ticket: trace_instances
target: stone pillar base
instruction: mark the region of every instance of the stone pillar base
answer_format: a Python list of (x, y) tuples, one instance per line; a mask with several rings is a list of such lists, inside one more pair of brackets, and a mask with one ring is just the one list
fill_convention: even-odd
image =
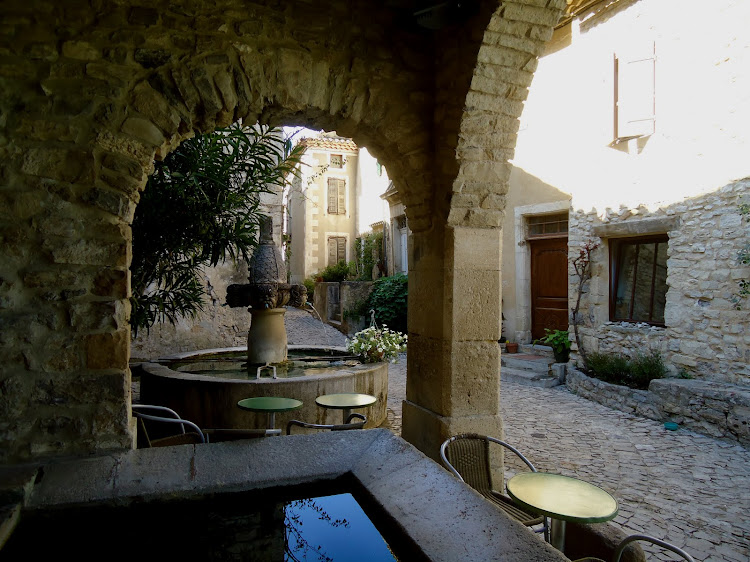
[(285, 308), (274, 308), (273, 309), (259, 310), (251, 309), (251, 323), (248, 335), (248, 363), (255, 365), (279, 363), (287, 360), (287, 338), (284, 321)]
[[(439, 452), (440, 446), (445, 439), (461, 433), (475, 433), (492, 436), (499, 439), (503, 439), (503, 424), (500, 415), (457, 416), (453, 417), (441, 416), (408, 400), (404, 400), (402, 404), (402, 438), (412, 444), (426, 455), (441, 464)], [(502, 446), (492, 447), (491, 467), (493, 482), (498, 490), (503, 489), (502, 456)]]

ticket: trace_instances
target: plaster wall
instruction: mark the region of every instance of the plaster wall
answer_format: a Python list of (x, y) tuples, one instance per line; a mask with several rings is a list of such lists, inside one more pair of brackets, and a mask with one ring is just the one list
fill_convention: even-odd
[[(695, 0), (689, 2), (644, 0), (598, 4), (556, 32), (540, 61), (523, 115), (513, 163), (527, 176), (571, 197), (569, 258), (574, 258), (588, 238), (603, 244), (593, 255), (593, 277), (583, 297), (582, 317), (585, 350), (623, 350), (630, 354), (651, 348), (661, 351), (674, 374), (683, 369), (698, 378), (748, 385), (748, 314), (734, 309), (732, 299), (739, 279), (747, 278), (749, 270), (737, 264), (737, 252), (748, 242), (748, 228), (741, 220), (737, 206), (748, 198), (750, 134), (745, 124), (750, 123), (750, 50), (743, 24), (750, 16), (750, 6), (746, 2), (723, 0), (711, 5), (711, 25), (707, 24), (705, 5)], [(666, 327), (652, 327), (645, 325), (609, 322), (609, 240), (616, 237), (669, 232)], [(614, 57), (650, 49), (655, 53), (654, 134), (616, 142), (614, 126)], [(570, 308), (575, 304), (577, 279), (569, 268)], [(676, 223), (656, 223), (648, 221), (675, 218)]]

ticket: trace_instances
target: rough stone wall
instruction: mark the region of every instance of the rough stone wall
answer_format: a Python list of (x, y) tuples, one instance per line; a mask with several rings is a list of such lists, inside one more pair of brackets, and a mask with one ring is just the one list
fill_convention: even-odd
[[(660, 351), (673, 374), (682, 370), (698, 378), (750, 386), (750, 323), (745, 302), (743, 310), (735, 310), (733, 295), (738, 291), (737, 280), (750, 276), (750, 269), (737, 263), (737, 254), (750, 240), (749, 226), (742, 221), (737, 206), (750, 200), (750, 179), (744, 179), (703, 195), (686, 199), (650, 212), (644, 208), (608, 210), (601, 217), (596, 211), (584, 212), (579, 209), (570, 215), (570, 259), (587, 239), (600, 240), (594, 232), (603, 226), (630, 227), (631, 235), (636, 234), (652, 219), (673, 219), (673, 227), (669, 230), (665, 327), (609, 321), (609, 256), (607, 238), (592, 258), (592, 278), (582, 299), (581, 313), (584, 324), (581, 329), (585, 351), (612, 352), (622, 350), (629, 354), (652, 349)], [(574, 302), (577, 292), (577, 279), (571, 267), (569, 271), (570, 297)], [(642, 233), (650, 233), (647, 227)]]
[[(491, 232), (500, 222), (507, 159), (534, 64), (533, 55), (548, 36), (563, 4), (562, 0), (514, 2), (482, 2), (480, 14), (453, 31), (461, 36), (444, 51), (437, 35), (403, 26), (403, 16), (412, 7), (362, 2), (182, 1), (157, 8), (145, 1), (105, 0), (66, 2), (9, 0), (4, 2), (0, 39), (0, 202), (0, 319), (4, 369), (0, 375), (0, 462), (21, 462), (38, 457), (86, 454), (131, 446), (128, 299), (132, 217), (154, 160), (188, 136), (236, 121), (315, 126), (352, 138), (384, 163), (403, 196), (412, 231), (421, 232), (409, 260), (417, 264), (410, 290), (410, 324), (428, 338), (410, 344), (411, 397), (427, 416), (442, 415), (499, 426), (495, 348), (488, 344), (499, 332), (499, 256), (492, 256), (475, 288), (462, 289), (446, 279), (472, 272), (483, 249), (498, 248), (499, 237)], [(433, 452), (443, 431), (404, 417), (418, 447)], [(451, 215), (449, 207), (462, 205), (455, 194), (473, 191), (480, 206)], [(485, 400), (469, 394), (479, 377), (491, 392)], [(469, 86), (467, 70), (450, 79), (453, 63), (475, 67)], [(444, 169), (437, 196), (433, 184), (437, 168)], [(465, 232), (445, 231), (445, 217)], [(489, 20), (495, 35), (484, 34)], [(495, 82), (479, 86), (481, 76)]]

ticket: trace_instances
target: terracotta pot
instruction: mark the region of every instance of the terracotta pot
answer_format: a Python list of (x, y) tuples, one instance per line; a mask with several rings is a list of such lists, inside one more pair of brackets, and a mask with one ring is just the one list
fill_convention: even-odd
[(518, 343), (514, 343), (506, 342), (505, 346), (506, 348), (506, 352), (511, 353), (517, 353), (518, 351)]

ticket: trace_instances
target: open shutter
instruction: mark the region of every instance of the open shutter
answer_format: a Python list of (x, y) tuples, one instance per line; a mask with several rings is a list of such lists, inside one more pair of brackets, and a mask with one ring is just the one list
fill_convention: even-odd
[(328, 214), (337, 214), (338, 210), (338, 198), (337, 181), (333, 178), (328, 178)]
[(345, 182), (342, 180), (338, 180), (338, 214), (346, 214), (345, 203)]
[(337, 239), (337, 262), (339, 261), (346, 260), (346, 240), (343, 236)]
[(615, 55), (615, 113), (616, 139), (624, 139), (649, 135), (654, 133), (655, 127), (655, 49), (652, 41), (645, 50), (620, 52)]

